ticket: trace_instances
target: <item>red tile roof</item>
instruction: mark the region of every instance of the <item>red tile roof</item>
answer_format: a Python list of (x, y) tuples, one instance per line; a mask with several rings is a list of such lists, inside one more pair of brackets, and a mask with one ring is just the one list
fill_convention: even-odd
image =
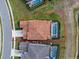
[(20, 28), (23, 28), (24, 36), (23, 38), (25, 39), (32, 40), (46, 40), (50, 38), (50, 21), (42, 20), (31, 20), (27, 21), (20, 21)]

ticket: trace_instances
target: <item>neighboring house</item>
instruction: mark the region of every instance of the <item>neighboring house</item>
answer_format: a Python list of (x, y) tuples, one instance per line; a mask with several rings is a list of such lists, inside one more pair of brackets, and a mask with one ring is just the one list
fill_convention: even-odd
[(20, 21), (20, 28), (24, 29), (23, 30), (23, 39), (32, 40), (45, 40), (50, 39), (50, 21), (44, 20), (30, 20), (28, 21)]
[[(27, 48), (28, 50), (27, 51), (23, 51), (24, 49), (22, 51), (24, 52), (21, 54), (21, 59), (57, 59), (57, 55), (58, 55), (58, 46), (55, 45), (55, 46), (51, 46), (51, 45), (45, 45), (45, 44), (33, 44), (33, 43), (28, 43), (28, 44), (25, 42), (20, 43), (23, 44), (24, 46), (27, 46)], [(25, 49), (26, 49), (26, 48)]]
[(49, 52), (50, 48), (50, 45), (40, 44), (35, 44), (29, 43), (28, 48), (28, 52), (23, 54), (21, 58), (22, 59), (49, 59), (49, 54), (50, 50)]
[(28, 2), (25, 4), (28, 4), (30, 8), (35, 7), (40, 5), (45, 1), (43, 0), (28, 0), (30, 1), (26, 0)]

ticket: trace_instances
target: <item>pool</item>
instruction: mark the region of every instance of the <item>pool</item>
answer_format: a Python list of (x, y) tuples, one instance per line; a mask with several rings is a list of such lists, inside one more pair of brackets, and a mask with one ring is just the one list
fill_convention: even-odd
[(52, 46), (51, 48), (50, 55), (50, 59), (57, 59), (57, 54), (58, 46)]
[(28, 2), (26, 3), (30, 6), (28, 7), (34, 7), (42, 4), (43, 2), (43, 0), (31, 0)]
[(59, 36), (59, 23), (57, 22), (52, 22), (51, 25), (51, 37), (54, 38), (58, 38)]

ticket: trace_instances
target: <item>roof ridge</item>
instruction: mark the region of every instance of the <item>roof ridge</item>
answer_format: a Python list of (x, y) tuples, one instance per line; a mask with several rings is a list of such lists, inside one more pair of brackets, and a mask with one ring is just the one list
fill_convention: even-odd
[(41, 37), (45, 39), (44, 35), (41, 35), (44, 33), (40, 33), (37, 29), (37, 31), (41, 36)]
[(41, 38), (44, 38), (38, 30), (34, 28), (36, 32), (40, 35)]
[[(34, 30), (39, 34), (41, 38), (44, 38), (38, 30), (33, 26)], [(37, 20), (36, 19), (36, 21), (37, 21)]]
[[(39, 34), (40, 38), (44, 38), (42, 36), (33, 25), (32, 28), (35, 32), (37, 34)], [(30, 24), (30, 22), (27, 23)], [(28, 26), (29, 28), (29, 25)]]

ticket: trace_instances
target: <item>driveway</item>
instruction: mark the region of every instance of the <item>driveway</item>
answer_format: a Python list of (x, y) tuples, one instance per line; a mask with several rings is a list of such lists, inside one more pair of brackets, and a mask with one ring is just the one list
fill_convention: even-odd
[(69, 4), (70, 4), (68, 0), (65, 0), (66, 13), (66, 17), (67, 15), (66, 20), (66, 27), (67, 33), (67, 37), (66, 50), (66, 59), (74, 59), (74, 55), (73, 57), (74, 54), (72, 54), (73, 52), (72, 45), (74, 48), (73, 43), (73, 20), (72, 22), (73, 18), (72, 14), (73, 16), (73, 11), (72, 10), (69, 6)]

